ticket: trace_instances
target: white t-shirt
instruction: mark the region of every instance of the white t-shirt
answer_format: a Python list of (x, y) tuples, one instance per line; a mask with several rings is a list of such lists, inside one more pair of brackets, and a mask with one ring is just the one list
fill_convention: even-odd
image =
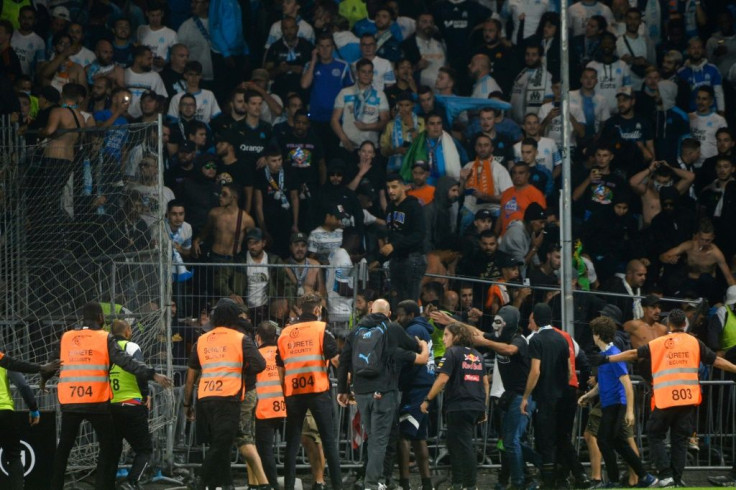
[(554, 10), (554, 5), (548, 0), (510, 0), (508, 5), (513, 23), (513, 31), (511, 39), (515, 44), (517, 41), (520, 24), (519, 15), (525, 14), (523, 37), (525, 39), (535, 34), (538, 25), (544, 13)]
[[(169, 60), (169, 51), (172, 46), (178, 42), (177, 37), (177, 32), (167, 27), (163, 27), (155, 31), (151, 30), (150, 25), (142, 25), (138, 27), (137, 34), (138, 44), (148, 46), (151, 50), (154, 57), (160, 57), (167, 61)], [(154, 67), (154, 69), (159, 70)]]
[(420, 72), (420, 81), (421, 85), (426, 85), (433, 88), (435, 84), (440, 68), (446, 64), (446, 49), (443, 42), (433, 38), (426, 40), (415, 37), (417, 45), (420, 55), (428, 61), (429, 65)]
[[(513, 183), (507, 169), (502, 164), (491, 158), (491, 170), (493, 175), (494, 191), (494, 195), (501, 195), (504, 191), (513, 186)], [(490, 209), (496, 216), (500, 210), (500, 203), (486, 203), (478, 204), (474, 195), (466, 195), (464, 201), (464, 207), (474, 213), (481, 209)], [(463, 169), (471, 169), (476, 162), (472, 161), (464, 164)]]
[(11, 46), (16, 53), (20, 61), (22, 72), (27, 75), (33, 78), (37, 64), (46, 59), (45, 52), (45, 45), (43, 39), (37, 34), (34, 31), (27, 35), (22, 34), (16, 30), (11, 39)]
[(628, 64), (619, 59), (609, 65), (598, 61), (591, 61), (585, 66), (596, 70), (597, 74), (598, 83), (596, 87), (596, 92), (604, 97), (608, 103), (609, 111), (615, 115), (618, 111), (616, 97), (616, 93), (620, 87), (631, 85), (631, 73)]
[[(192, 229), (190, 224), (184, 221), (176, 232), (172, 232), (170, 225), (167, 221), (166, 226), (166, 231), (170, 240), (175, 244), (179, 245), (184, 250), (190, 250), (192, 246)], [(183, 259), (180, 253), (172, 246), (172, 263), (173, 269), (172, 273), (178, 278), (182, 278), (182, 279), (190, 277), (189, 272), (183, 264)]]
[(540, 68), (524, 68), (516, 78), (512, 87), (512, 92), (510, 101), (512, 108), (509, 115), (518, 123), (522, 124), (525, 115), (529, 113), (538, 113), (539, 109), (546, 99), (552, 99), (554, 95), (552, 89), (552, 76), (546, 69)]
[(474, 83), (472, 92), (471, 97), (476, 98), (487, 99), (489, 94), (498, 91), (502, 91), (500, 87), (492, 76), (489, 74), (483, 77)]
[(572, 30), (572, 36), (583, 35), (588, 19), (595, 15), (602, 15), (606, 20), (609, 25), (614, 23), (615, 19), (611, 10), (608, 6), (598, 1), (591, 5), (587, 5), (581, 1), (575, 3), (568, 8), (568, 28)]
[[(273, 125), (276, 118), (273, 115), (267, 103), (264, 100), (261, 106), (261, 114), (260, 119), (265, 122)], [(279, 105), (283, 108), (283, 104), (282, 100), (278, 95), (273, 93), (268, 93), (276, 102)]]
[[(546, 137), (541, 137), (537, 143), (538, 145), (537, 151), (536, 164), (547, 168), (551, 173), (554, 169), (554, 168), (562, 163), (560, 153), (557, 144), (552, 138)], [(521, 141), (514, 144), (514, 152), (517, 160), (521, 160)]]
[[(213, 92), (205, 89), (201, 89), (197, 92), (192, 94), (195, 98), (196, 102), (196, 108), (195, 119), (207, 123), (213, 118), (217, 116), (221, 111)], [(178, 119), (179, 115), (179, 102), (184, 93), (180, 92), (173, 96), (169, 105), (168, 115), (174, 118)]]
[[(640, 35), (635, 39), (623, 35), (618, 38), (616, 45), (617, 53), (619, 57), (626, 55), (632, 55), (637, 57), (640, 56), (646, 58), (649, 63), (656, 65), (656, 61), (653, 46), (646, 37)], [(640, 90), (644, 80), (631, 70), (631, 84), (634, 91)], [(628, 46), (631, 46), (631, 51), (629, 51)]]
[(338, 94), (335, 100), (334, 109), (342, 108), (342, 128), (346, 135), (355, 146), (360, 145), (364, 140), (369, 140), (376, 144), (378, 143), (379, 135), (379, 131), (362, 131), (356, 128), (354, 122), (359, 121), (367, 123), (374, 123), (379, 121), (379, 117), (382, 112), (388, 112), (389, 108), (388, 101), (383, 91), (380, 91), (372, 87), (367, 97), (358, 93), (358, 88), (356, 83), (355, 85), (342, 89)]
[(716, 142), (716, 133), (718, 129), (728, 127), (726, 120), (720, 115), (715, 112), (712, 112), (706, 115), (700, 115), (695, 112), (689, 113), (691, 135), (701, 143), (700, 149), (701, 153), (700, 159), (693, 165), (697, 168), (700, 168), (705, 160), (718, 154)]
[[(376, 90), (383, 91), (385, 87), (397, 83), (391, 62), (376, 55), (372, 61), (374, 70), (372, 85)], [(351, 63), (351, 68), (354, 80), (357, 80), (356, 66), (357, 62)]]
[(311, 231), (308, 238), (308, 252), (315, 254), (317, 260), (323, 263), (328, 262), (331, 252), (342, 246), (342, 240), (343, 230), (339, 228), (333, 231), (326, 230), (322, 225)]
[(345, 322), (349, 320), (352, 313), (353, 297), (349, 297), (341, 296), (338, 291), (341, 284), (345, 284), (354, 289), (353, 265), (349, 255), (345, 249), (341, 248), (337, 248), (330, 253), (329, 258), (329, 263), (330, 267), (327, 271), (326, 276), (326, 285), (328, 296), (328, 310), (331, 321)]
[(145, 185), (138, 183), (133, 183), (128, 187), (141, 193), (143, 208), (141, 213), (141, 217), (149, 227), (155, 223), (157, 219), (163, 216), (167, 208), (168, 202), (175, 198), (173, 191), (164, 185), (163, 190), (163, 203), (159, 203), (159, 193), (158, 186), (154, 185)]
[(254, 308), (262, 306), (266, 304), (268, 300), (268, 293), (269, 271), (267, 266), (268, 262), (268, 255), (264, 250), (263, 256), (260, 262), (254, 262), (250, 254), (247, 254), (246, 259), (247, 289), (246, 301), (248, 308)]
[[(309, 23), (302, 19), (297, 22), (298, 30), (297, 37), (308, 41), (314, 45), (315, 43), (315, 33), (313, 28)], [(265, 46), (266, 50), (275, 42), (282, 38), (283, 34), (281, 28), (281, 21), (276, 21), (271, 26)]]
[(126, 86), (131, 93), (132, 97), (128, 113), (134, 118), (140, 117), (141, 113), (140, 104), (140, 98), (143, 92), (147, 90), (151, 90), (164, 97), (169, 98), (164, 84), (159, 74), (155, 72), (136, 73), (132, 71), (132, 67), (124, 70), (124, 81)]
[[(185, 44), (189, 50), (189, 59), (199, 61), (202, 65), (202, 78), (209, 81), (213, 79), (213, 68), (211, 54), (211, 43), (202, 33), (193, 18), (189, 18), (181, 24), (177, 32), (177, 37), (179, 42)], [(203, 28), (209, 35), (209, 23), (208, 19), (199, 18)]]
[[(562, 130), (562, 117), (559, 115), (551, 120), (547, 127), (545, 134), (557, 144), (558, 148), (563, 147)], [(549, 102), (542, 105), (537, 114), (540, 121), (543, 121), (554, 108), (554, 102)], [(571, 146), (575, 146), (575, 141), (574, 132), (571, 131), (571, 138), (570, 142)]]
[(94, 52), (83, 46), (80, 51), (76, 54), (69, 57), (70, 60), (80, 65), (84, 68), (92, 63), (96, 60), (96, 56)]

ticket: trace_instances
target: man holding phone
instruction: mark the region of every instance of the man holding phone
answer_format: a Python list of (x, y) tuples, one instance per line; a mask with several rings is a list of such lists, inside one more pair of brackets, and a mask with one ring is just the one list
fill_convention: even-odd
[[(574, 176), (575, 186), (572, 196), (573, 201), (582, 202), (584, 213), (583, 218), (587, 222), (593, 214), (601, 212), (614, 204), (614, 194), (618, 192), (627, 192), (627, 183), (624, 178), (612, 171), (610, 166), (614, 156), (612, 148), (606, 142), (600, 142), (595, 152), (595, 161), (587, 176), (580, 175)], [(581, 170), (585, 170), (584, 166)]]

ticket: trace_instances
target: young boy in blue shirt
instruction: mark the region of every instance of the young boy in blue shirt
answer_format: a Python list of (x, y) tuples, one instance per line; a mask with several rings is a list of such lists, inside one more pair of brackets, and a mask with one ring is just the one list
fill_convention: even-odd
[[(616, 453), (635, 471), (639, 478), (639, 487), (652, 487), (657, 485), (658, 479), (645, 470), (640, 459), (629, 445), (624, 434), (624, 424), (633, 425), (635, 421), (633, 388), (626, 364), (622, 362), (603, 364), (598, 369), (598, 384), (587, 393), (579, 398), (578, 403), (582, 405), (587, 403), (596, 395), (600, 396), (602, 413), (597, 437), (598, 445), (604, 460), (609, 481), (607, 486), (619, 486), (619, 473), (617, 464)], [(613, 355), (621, 352), (613, 343), (617, 326), (609, 317), (598, 317), (590, 323), (594, 341), (604, 355)]]

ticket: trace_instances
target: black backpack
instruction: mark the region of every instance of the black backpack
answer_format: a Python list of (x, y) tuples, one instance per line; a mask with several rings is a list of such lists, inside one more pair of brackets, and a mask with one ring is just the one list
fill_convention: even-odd
[(366, 326), (359, 326), (354, 333), (354, 339), (352, 353), (353, 375), (368, 378), (377, 377), (382, 371), (386, 369), (386, 364), (384, 357), (386, 350), (387, 328), (384, 321), (381, 324), (370, 327)]

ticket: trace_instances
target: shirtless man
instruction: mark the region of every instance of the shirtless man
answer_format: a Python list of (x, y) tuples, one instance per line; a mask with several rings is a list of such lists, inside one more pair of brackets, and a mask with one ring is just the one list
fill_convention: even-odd
[[(632, 176), (629, 181), (631, 187), (641, 197), (643, 222), (645, 226), (650, 225), (652, 220), (661, 210), (661, 205), (659, 197), (659, 188), (673, 185), (680, 195), (685, 195), (689, 190), (695, 179), (695, 174), (677, 166), (670, 166), (665, 160), (651, 162), (649, 167)], [(675, 182), (674, 176), (679, 179)]]
[[(212, 242), (210, 258), (213, 262), (234, 262), (234, 256), (240, 253), (244, 238), (248, 230), (255, 227), (255, 223), (252, 217), (246, 212), (240, 209), (238, 203), (240, 196), (240, 187), (233, 183), (227, 183), (222, 188), (219, 198), (220, 206), (210, 210), (207, 222), (199, 236), (193, 240), (193, 257), (198, 258), (201, 254), (201, 243), (212, 237)], [(242, 218), (239, 232), (236, 238), (237, 223), (239, 214)]]
[(716, 282), (716, 267), (720, 269), (728, 285), (736, 285), (736, 281), (731, 273), (725, 258), (720, 249), (713, 243), (715, 236), (713, 225), (709, 219), (702, 219), (698, 231), (693, 238), (661, 254), (659, 258), (663, 263), (676, 264), (684, 253), (687, 261), (688, 280), (681, 287), (680, 292), (684, 293), (692, 291), (710, 299), (718, 300), (722, 294)]
[[(304, 233), (299, 232), (291, 234), (290, 243), (290, 248), (291, 256), (285, 261), (289, 264), (293, 265), (287, 269), (287, 274), (295, 276), (292, 278), (297, 285), (297, 296), (301, 296), (308, 293), (315, 293), (320, 294), (323, 298), (327, 296), (322, 271), (319, 267), (320, 263), (317, 260), (307, 257), (307, 251), (308, 235)], [(306, 266), (316, 266), (311, 268)]]
[(631, 320), (623, 324), (624, 331), (628, 332), (630, 336), (631, 346), (635, 349), (642, 345), (646, 345), (652, 340), (668, 333), (668, 329), (666, 325), (659, 323), (661, 309), (659, 305), (659, 298), (654, 295), (649, 295), (642, 299), (641, 304), (643, 311), (643, 317), (640, 319)]

